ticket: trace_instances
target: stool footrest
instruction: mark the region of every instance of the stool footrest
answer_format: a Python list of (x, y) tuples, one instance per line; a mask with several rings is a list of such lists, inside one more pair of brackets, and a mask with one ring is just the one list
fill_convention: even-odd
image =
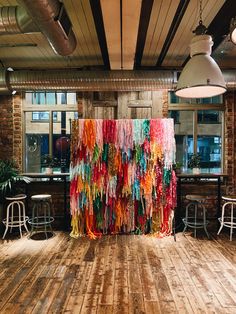
[(11, 227), (16, 227), (23, 226), (29, 219), (29, 217), (27, 216), (25, 216), (25, 220), (16, 220), (20, 218), (17, 216), (13, 216), (13, 220), (12, 217), (8, 219), (10, 220), (7, 221), (6, 217), (2, 222), (4, 222), (2, 223), (6, 225), (8, 223), (8, 226)]
[(236, 218), (233, 218), (233, 221), (231, 221), (231, 217), (227, 216), (228, 217), (224, 217), (223, 221), (221, 217), (219, 218), (218, 219), (220, 223), (227, 227), (234, 228), (236, 228)]
[(34, 226), (35, 227), (40, 226), (40, 227), (44, 225), (50, 225), (54, 220), (54, 218), (50, 216), (39, 216), (37, 217), (31, 218), (28, 220), (29, 224)]
[(204, 220), (201, 220), (197, 219), (196, 222), (194, 217), (188, 217), (188, 219), (184, 218), (182, 219), (185, 225), (186, 225), (193, 228), (202, 228), (208, 224), (209, 224), (209, 222), (207, 219), (204, 223)]

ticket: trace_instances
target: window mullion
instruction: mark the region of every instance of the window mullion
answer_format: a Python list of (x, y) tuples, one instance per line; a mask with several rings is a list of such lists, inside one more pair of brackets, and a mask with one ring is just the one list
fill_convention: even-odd
[(221, 129), (221, 166), (222, 172), (225, 172), (225, 154), (224, 156), (225, 148), (225, 135), (224, 137), (225, 131), (225, 115), (222, 111), (221, 116), (221, 124), (222, 122)]
[(52, 156), (53, 154), (53, 112), (51, 109), (49, 112), (49, 155)]
[(194, 149), (194, 154), (197, 154), (197, 140), (198, 126), (198, 122), (197, 118), (198, 118), (197, 114), (197, 110), (194, 110), (193, 113), (193, 133)]

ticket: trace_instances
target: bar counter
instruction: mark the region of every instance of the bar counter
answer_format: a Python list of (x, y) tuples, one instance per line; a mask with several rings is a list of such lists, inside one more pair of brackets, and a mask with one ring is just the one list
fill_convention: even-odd
[[(182, 217), (179, 217), (181, 212), (182, 206), (182, 185), (185, 184), (201, 185), (201, 183), (214, 183), (214, 181), (217, 185), (217, 208), (216, 219), (220, 216), (221, 210), (221, 190), (222, 184), (224, 181), (228, 176), (227, 174), (223, 173), (203, 173), (197, 174), (183, 173), (179, 173), (181, 174), (177, 174), (177, 211), (176, 215), (178, 220)], [(200, 193), (196, 190), (191, 194), (198, 194)], [(208, 192), (207, 190), (206, 193)]]
[[(69, 178), (70, 174), (68, 173), (55, 173), (51, 174), (41, 173), (21, 173), (21, 175), (26, 176), (32, 179), (32, 182), (42, 182), (42, 185), (45, 181), (50, 182), (54, 182), (52, 181), (59, 182), (63, 182), (63, 212), (64, 218), (63, 216), (64, 222), (64, 229), (67, 230), (69, 229), (69, 220), (67, 208), (67, 182), (69, 182)], [(26, 191), (26, 195), (28, 195), (28, 191), (27, 184), (25, 186)]]

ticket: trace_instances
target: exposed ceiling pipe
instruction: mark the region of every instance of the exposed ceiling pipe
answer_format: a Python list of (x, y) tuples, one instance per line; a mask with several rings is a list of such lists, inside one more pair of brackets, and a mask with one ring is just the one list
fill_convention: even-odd
[(236, 70), (233, 70), (229, 71), (231, 70), (225, 71), (223, 70), (222, 72), (224, 79), (225, 80), (227, 89), (232, 90), (236, 90)]
[(0, 35), (9, 34), (30, 33), (34, 32), (38, 32), (40, 31), (36, 24), (33, 21), (24, 8), (23, 8), (19, 6), (9, 6), (5, 7), (1, 7), (0, 10)]
[(62, 90), (85, 91), (147, 91), (170, 88), (173, 87), (173, 72), (169, 71), (160, 71), (156, 72), (152, 71), (133, 71), (129, 70), (123, 71), (119, 70), (109, 71), (77, 71), (73, 70), (69, 71), (53, 71), (15, 71), (9, 74), (9, 84), (13, 90), (19, 90), (23, 91), (30, 90)]
[[(99, 71), (95, 72), (89, 71), (57, 71), (53, 70), (49, 71), (17, 71), (11, 72), (2, 70), (0, 73), (0, 94), (8, 93), (13, 90), (20, 91), (60, 90), (77, 91), (148, 91), (164, 89), (174, 90), (176, 86), (176, 72), (170, 71), (133, 71), (129, 70), (125, 71), (118, 70), (114, 71)], [(223, 75), (228, 89), (236, 89), (236, 70), (231, 71), (223, 71)]]
[[(76, 39), (74, 34), (71, 28), (67, 29), (67, 30), (63, 27), (61, 22), (67, 21), (67, 25), (64, 27), (68, 27), (69, 21), (63, 6), (58, 0), (18, 0), (19, 3), (25, 8), (27, 12), (35, 22), (39, 28), (41, 32), (45, 35), (51, 46), (55, 52), (63, 56), (69, 55), (75, 50), (76, 46)], [(65, 15), (60, 22), (58, 18), (62, 8)]]
[(9, 86), (9, 82), (8, 81), (9, 77), (7, 76), (7, 72), (9, 71), (1, 70), (0, 73), (0, 94), (9, 94), (10, 91), (11, 93), (11, 86)]

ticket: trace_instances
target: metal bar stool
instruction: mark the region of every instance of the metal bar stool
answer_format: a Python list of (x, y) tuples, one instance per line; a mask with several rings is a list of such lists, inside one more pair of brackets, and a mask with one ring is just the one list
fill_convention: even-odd
[(39, 195), (34, 195), (30, 198), (34, 203), (32, 211), (32, 218), (30, 218), (28, 222), (31, 226), (31, 231), (29, 237), (29, 238), (32, 236), (33, 232), (41, 231), (43, 230), (45, 234), (46, 239), (48, 239), (48, 234), (47, 236), (48, 227), (52, 233), (52, 228), (51, 224), (54, 220), (54, 219), (51, 215), (51, 195), (47, 194), (37, 194)]
[(29, 217), (25, 215), (25, 205), (23, 201), (24, 200), (28, 197), (24, 194), (20, 194), (12, 197), (6, 197), (6, 200), (10, 201), (10, 202), (7, 207), (6, 218), (2, 220), (6, 228), (4, 233), (2, 239), (4, 239), (8, 230), (9, 226), (10, 228), (10, 232), (12, 232), (12, 228), (18, 227), (20, 232), (20, 236), (22, 237), (22, 231), (21, 227), (24, 226), (27, 232), (29, 232), (26, 223), (28, 221)]
[[(223, 227), (224, 226), (230, 228), (230, 241), (232, 241), (233, 229), (236, 228), (236, 217), (234, 217), (234, 207), (236, 204), (236, 197), (235, 195), (232, 195), (228, 196), (222, 196), (222, 200), (225, 201), (225, 202), (222, 207), (222, 212), (221, 217), (218, 218), (218, 219), (220, 223), (220, 227), (218, 232), (217, 235), (219, 235)], [(230, 212), (225, 208), (229, 207), (230, 211)]]
[(194, 230), (194, 237), (196, 237), (197, 229), (203, 228), (208, 238), (209, 238), (209, 235), (207, 230), (207, 226), (209, 222), (206, 218), (206, 210), (204, 205), (203, 204), (205, 200), (205, 196), (199, 195), (186, 195), (186, 199), (190, 201), (190, 202), (186, 207), (186, 211), (185, 218), (182, 219), (184, 223), (185, 226), (183, 232), (184, 234), (187, 228), (187, 227), (195, 229)]

